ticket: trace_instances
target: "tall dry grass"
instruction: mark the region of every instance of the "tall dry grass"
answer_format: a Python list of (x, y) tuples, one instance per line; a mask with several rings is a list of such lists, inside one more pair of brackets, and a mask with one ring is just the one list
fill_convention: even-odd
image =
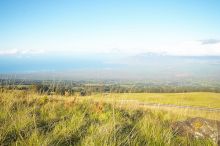
[(85, 100), (77, 99), (75, 98), (58, 96), (50, 97), (46, 95), (38, 95), (30, 92), (15, 91), (6, 92), (0, 93), (0, 145), (40, 145), (44, 146), (55, 145), (65, 146), (63, 145), (108, 146), (117, 146), (150, 145), (165, 145), (169, 146), (184, 145), (215, 145), (210, 139), (192, 139), (188, 137), (180, 137), (174, 134), (169, 125), (178, 118), (173, 117), (172, 119), (169, 112), (163, 111), (158, 111), (146, 109), (145, 110), (136, 108), (126, 108), (102, 101), (95, 101), (91, 99)]

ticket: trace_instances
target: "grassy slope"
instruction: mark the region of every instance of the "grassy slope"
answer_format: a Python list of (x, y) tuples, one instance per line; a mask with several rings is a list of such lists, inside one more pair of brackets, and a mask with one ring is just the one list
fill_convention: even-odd
[(127, 108), (119, 107), (113, 104), (107, 104), (101, 101), (95, 102), (92, 100), (79, 100), (83, 97), (76, 98), (70, 97), (60, 97), (58, 96), (50, 99), (46, 96), (40, 96), (35, 94), (13, 91), (8, 93), (0, 93), (0, 144), (3, 145), (78, 145), (155, 145), (212, 145), (213, 143), (208, 140), (193, 140), (186, 137), (179, 137), (172, 132), (170, 126), (171, 122), (188, 117), (182, 115), (180, 116), (169, 112), (145, 109)]
[[(114, 98), (117, 100), (135, 100), (150, 103), (170, 104), (179, 105), (180, 105), (201, 106), (215, 108), (220, 108), (220, 93), (200, 92), (196, 92), (192, 93), (112, 93), (108, 95), (105, 95), (106, 98)], [(92, 99), (93, 98), (102, 98), (103, 96), (98, 94), (97, 95), (93, 95)]]
[[(196, 110), (188, 108), (187, 109), (181, 108), (160, 107), (156, 106), (152, 107), (153, 106), (143, 106), (139, 105), (136, 101), (144, 102), (149, 103), (172, 104), (177, 105), (182, 105), (201, 106), (215, 108), (219, 108), (220, 102), (219, 103), (220, 95), (219, 93), (197, 92), (193, 92), (195, 93), (122, 93), (100, 94), (96, 94), (91, 96), (81, 97), (78, 99), (89, 100), (93, 100), (111, 103), (117, 103), (120, 107), (122, 106), (127, 108), (128, 109), (150, 109), (156, 111), (165, 111), (171, 114), (178, 116), (178, 118), (183, 120), (187, 117), (201, 117), (216, 120), (220, 120), (220, 112), (213, 112), (202, 110)], [(124, 101), (128, 101), (129, 102), (124, 102)]]

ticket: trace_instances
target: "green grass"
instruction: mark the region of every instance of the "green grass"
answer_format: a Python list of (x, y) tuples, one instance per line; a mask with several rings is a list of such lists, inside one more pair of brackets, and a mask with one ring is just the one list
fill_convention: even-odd
[[(15, 91), (11, 91), (6, 93), (0, 93), (0, 145), (43, 145), (41, 146), (58, 145), (62, 146), (65, 145), (114, 146), (122, 146), (145, 145), (160, 146), (191, 145), (214, 145), (212, 141), (208, 139), (192, 139), (188, 137), (179, 137), (173, 133), (170, 127), (171, 123), (178, 120), (187, 118), (187, 116), (180, 115), (161, 110), (156, 110), (120, 107), (113, 103), (107, 103), (103, 100), (97, 101), (91, 99), (95, 96), (87, 97), (72, 97), (56, 96), (52, 98), (44, 95), (39, 95), (32, 93), (28, 93)], [(135, 99), (140, 94), (134, 94)], [(120, 94), (112, 94), (113, 97)], [(129, 95), (128, 99), (133, 96)], [(84, 98), (87, 100), (80, 100)], [(124, 96), (121, 93), (120, 96)]]
[[(148, 103), (152, 103), (169, 104), (180, 105), (199, 106), (215, 108), (220, 108), (220, 93), (200, 92), (194, 92), (190, 93), (112, 93), (108, 95), (104, 95), (106, 99), (110, 99), (114, 98), (117, 100), (135, 100)], [(92, 97), (93, 98), (102, 98), (103, 96), (99, 94), (97, 94)]]

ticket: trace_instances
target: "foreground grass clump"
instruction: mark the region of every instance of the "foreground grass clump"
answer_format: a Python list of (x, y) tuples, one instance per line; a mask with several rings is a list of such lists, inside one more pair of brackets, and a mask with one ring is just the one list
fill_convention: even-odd
[(68, 97), (60, 97), (55, 98), (28, 93), (15, 91), (12, 91), (8, 93), (0, 93), (0, 145), (60, 145), (86, 145), (93, 146), (101, 145), (99, 146), (108, 145), (114, 146), (135, 145), (213, 145), (212, 141), (208, 139), (198, 140), (187, 137), (179, 137), (172, 132), (170, 125), (175, 119), (167, 118), (167, 113), (163, 111), (159, 111), (155, 112), (150, 110), (133, 109), (121, 108), (113, 104), (109, 104), (102, 102), (95, 102), (92, 100), (69, 100)]

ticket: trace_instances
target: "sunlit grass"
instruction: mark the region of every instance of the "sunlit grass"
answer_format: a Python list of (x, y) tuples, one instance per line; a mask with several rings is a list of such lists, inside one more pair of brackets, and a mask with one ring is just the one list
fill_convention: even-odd
[[(29, 93), (14, 91), (0, 93), (0, 145), (57, 145), (91, 145), (89, 146), (118, 145), (168, 145), (214, 145), (212, 141), (208, 139), (191, 139), (188, 137), (179, 137), (173, 133), (170, 127), (171, 123), (175, 121), (185, 119), (189, 117), (188, 112), (185, 113), (176, 111), (172, 111), (154, 108), (148, 108), (130, 104), (122, 105), (117, 102), (118, 96), (125, 96), (118, 94), (112, 94), (107, 96), (101, 94), (83, 97), (79, 96), (72, 96), (68, 97), (55, 95), (56, 96), (38, 95), (34, 93)], [(134, 94), (135, 96), (140, 94)]]
[(220, 93), (202, 92), (194, 92), (190, 93), (113, 93), (106, 95), (100, 94), (96, 94), (89, 98), (102, 98), (109, 99), (114, 98), (117, 100), (135, 100), (148, 103), (154, 103), (167, 104), (182, 105), (197, 106), (201, 106), (215, 108), (220, 108)]

